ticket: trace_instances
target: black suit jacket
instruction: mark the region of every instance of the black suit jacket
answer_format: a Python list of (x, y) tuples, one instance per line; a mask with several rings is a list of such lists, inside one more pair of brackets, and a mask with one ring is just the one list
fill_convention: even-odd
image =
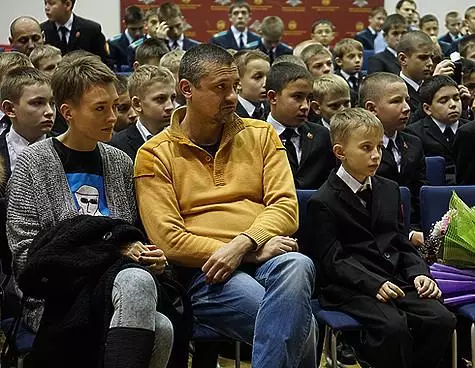
[(320, 287), (319, 298), (324, 307), (335, 306), (361, 294), (375, 298), (380, 286), (389, 279), (402, 287), (411, 285), (415, 277), (419, 275), (430, 276), (427, 265), (409, 241), (404, 228), (398, 184), (390, 180), (377, 176), (372, 177), (372, 204), (370, 212), (363, 206), (358, 197), (333, 171), (326, 182), (311, 198), (308, 205), (308, 219), (309, 237), (312, 241), (311, 246), (303, 251), (317, 261), (319, 272), (318, 283)]
[(457, 130), (457, 132), (454, 143), (453, 151), (455, 159), (456, 171), (456, 181), (457, 185), (475, 185), (475, 121), (473, 121), (465, 124)]
[[(240, 50), (238, 45), (230, 28), (229, 30), (218, 33), (213, 36), (209, 42), (220, 46), (226, 49)], [(259, 41), (260, 37), (256, 34), (248, 30), (247, 33), (247, 44), (251, 43), (255, 41)]]
[[(274, 55), (274, 59), (282, 55), (292, 55), (293, 53), (293, 49), (288, 45), (284, 43), (280, 42), (275, 48)], [(269, 55), (269, 51), (266, 48), (262, 42), (262, 38), (257, 41), (249, 42), (248, 43), (245, 48), (248, 49), (257, 49), (263, 52), (264, 54)]]
[(106, 41), (99, 24), (91, 20), (85, 19), (74, 14), (73, 22), (68, 44), (66, 50), (61, 47), (60, 39), (58, 33), (55, 23), (49, 20), (42, 23), (41, 26), (45, 36), (45, 42), (61, 49), (63, 55), (71, 51), (82, 49), (88, 51), (101, 57), (104, 62), (109, 61), (107, 60), (106, 45)]
[(446, 34), (438, 38), (440, 39), (437, 40), (450, 44), (452, 44), (453, 41), (448, 31)]
[(408, 91), (409, 97), (409, 101), (408, 103), (411, 110), (410, 118), (409, 119), (408, 124), (411, 124), (424, 118), (426, 115), (423, 109), (419, 94), (413, 87), (406, 82), (405, 81)]
[[(449, 144), (441, 131), (434, 121), (430, 117), (426, 116), (426, 117), (406, 127), (408, 133), (415, 135), (420, 138), (423, 144), (425, 156), (440, 156), (444, 157), (446, 165), (446, 181), (448, 185), (455, 185), (455, 158), (453, 146)], [(459, 129), (468, 122), (463, 119), (459, 119)], [(458, 129), (457, 131), (456, 138), (458, 135)]]
[(114, 66), (127, 65), (128, 61), (127, 50), (130, 44), (125, 32), (120, 34), (113, 37), (108, 40), (109, 50), (109, 57), (111, 61)]
[(377, 35), (377, 34), (372, 35), (374, 34), (368, 29), (370, 28), (367, 28), (360, 32), (355, 35), (355, 40), (360, 41), (358, 42), (362, 43), (364, 49), (367, 50), (374, 50), (374, 41)]
[[(345, 77), (341, 74), (341, 70), (339, 69), (335, 71), (335, 74), (341, 76), (347, 83), (349, 87), (350, 91), (351, 107), (354, 107), (358, 105), (358, 93), (359, 87), (355, 88), (349, 84), (349, 80), (348, 82)], [(358, 86), (361, 86), (362, 80), (363, 82), (362, 74), (358, 72)]]
[(134, 124), (112, 136), (113, 137), (109, 144), (121, 150), (127, 154), (131, 158), (133, 162), (135, 162), (135, 158), (138, 150), (145, 142), (135, 124)]
[(322, 126), (310, 122), (306, 122), (299, 127), (301, 149), (302, 153), (300, 163), (294, 162), (289, 155), (288, 158), (292, 171), (295, 185), (297, 189), (318, 189), (325, 181), (331, 171), (335, 166), (336, 161), (332, 152), (330, 137), (328, 130)]
[(419, 228), (420, 218), (420, 208), (419, 194), (421, 186), (427, 184), (426, 177), (426, 169), (423, 145), (420, 139), (416, 136), (403, 132), (398, 132), (396, 139), (398, 148), (401, 156), (400, 171), (398, 171), (397, 165), (391, 153), (383, 147), (381, 163), (376, 174), (396, 182), (401, 186), (405, 186), (409, 188), (411, 193), (411, 221), (415, 228)]
[(386, 72), (394, 74), (399, 75), (401, 68), (397, 58), (388, 50), (386, 48), (385, 50), (372, 56), (368, 60), (368, 75), (377, 72)]

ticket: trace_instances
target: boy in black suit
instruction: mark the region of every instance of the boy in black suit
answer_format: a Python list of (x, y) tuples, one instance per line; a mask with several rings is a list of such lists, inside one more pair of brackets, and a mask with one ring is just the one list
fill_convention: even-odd
[(331, 151), (329, 132), (322, 126), (306, 121), (309, 106), (308, 99), (312, 91), (313, 78), (306, 69), (296, 64), (283, 62), (272, 66), (267, 77), (266, 86), (268, 99), (271, 107), (271, 112), (266, 120), (274, 126), (287, 151), (287, 155), (292, 171), (296, 188), (301, 189), (317, 189), (326, 179), (335, 164)]
[(3, 77), (0, 89), (1, 101), (1, 108), (11, 121), (11, 125), (0, 136), (0, 153), (5, 169), (5, 178), (0, 187), (3, 191), (6, 183), (15, 167), (18, 158), (29, 145), (45, 139), (52, 129), (56, 113), (53, 100), (49, 77), (35, 68), (29, 66), (13, 69)]
[(333, 50), (334, 59), (337, 66), (337, 71), (334, 73), (343, 77), (350, 87), (352, 106), (356, 106), (359, 86), (362, 80), (361, 72), (363, 53), (363, 47), (361, 43), (351, 38), (346, 38), (337, 42)]
[(128, 57), (127, 50), (130, 44), (143, 37), (144, 31), (144, 16), (142, 11), (139, 7), (131, 5), (126, 8), (123, 21), (126, 28), (124, 32), (113, 37), (108, 40), (109, 50), (109, 56), (113, 64), (116, 68), (119, 66), (128, 64)]
[(455, 184), (455, 160), (453, 146), (458, 129), (468, 121), (460, 119), (462, 108), (462, 99), (470, 99), (470, 95), (466, 87), (460, 86), (448, 76), (436, 76), (425, 80), (420, 90), (420, 96), (424, 111), (427, 116), (420, 120), (408, 126), (406, 131), (419, 137), (423, 143), (425, 156), (441, 156), (445, 158), (446, 168), (446, 178), (447, 184), (451, 185)]
[(147, 39), (152, 38), (157, 39), (159, 34), (162, 39), (166, 38), (166, 24), (159, 24), (158, 13), (158, 7), (153, 7), (148, 9), (145, 13), (144, 17), (145, 31), (145, 35), (130, 44), (127, 49), (127, 60), (130, 67), (132, 67), (135, 60), (135, 56), (137, 48)]
[(357, 349), (362, 358), (374, 367), (396, 368), (407, 367), (437, 367), (445, 352), (456, 324), (456, 317), (446, 309), (438, 299), (442, 295), (435, 281), (431, 278), (428, 266), (409, 241), (403, 227), (399, 189), (397, 183), (375, 175), (380, 162), (384, 130), (378, 119), (371, 112), (358, 108), (342, 110), (333, 117), (331, 131), (334, 154), (342, 163), (339, 169), (331, 173), (328, 179), (310, 200), (308, 206), (309, 228), (312, 245), (307, 251), (319, 266), (319, 301), (324, 308), (334, 308), (354, 316), (364, 327), (364, 343)]
[(365, 50), (374, 50), (374, 40), (378, 35), (381, 30), (387, 16), (387, 13), (384, 7), (376, 7), (371, 10), (369, 17), (369, 24), (367, 28), (360, 32), (356, 34), (355, 39), (360, 42)]
[(359, 105), (375, 114), (382, 124), (384, 129), (382, 156), (377, 175), (396, 181), (399, 185), (409, 187), (411, 194), (412, 208), (411, 215), (412, 229), (409, 234), (409, 238), (416, 247), (424, 244), (424, 236), (420, 229), (419, 193), (422, 185), (426, 185), (426, 169), (424, 152), (422, 143), (419, 138), (404, 132), (410, 113), (410, 109), (407, 103), (408, 93), (406, 85), (400, 77), (390, 73), (379, 72), (367, 77), (360, 88)]
[(238, 101), (236, 107), (236, 114), (243, 118), (252, 118), (266, 121), (269, 112), (269, 106), (267, 101), (266, 80), (270, 68), (269, 57), (265, 54), (258, 50), (248, 50), (250, 51), (241, 50), (234, 55), (234, 59), (237, 66), (240, 78), (240, 83), (238, 89)]
[(404, 17), (398, 14), (391, 14), (386, 19), (383, 25), (384, 38), (387, 45), (384, 51), (378, 53), (372, 56), (368, 59), (368, 75), (377, 72), (389, 72), (398, 75), (401, 69), (397, 57), (397, 46), (403, 34), (407, 32), (408, 28)]
[(446, 14), (445, 21), (445, 25), (448, 31), (445, 35), (440, 37), (439, 40), (450, 44), (462, 37), (460, 30), (462, 25), (462, 20), (459, 13), (456, 11), (451, 11)]
[(215, 34), (209, 42), (220, 46), (226, 49), (242, 50), (250, 43), (259, 40), (259, 36), (256, 34), (248, 30), (248, 25), (251, 18), (251, 9), (248, 3), (244, 1), (237, 1), (230, 5), (228, 12), (229, 18), (232, 25), (229, 30)]
[(260, 28), (261, 36), (260, 40), (248, 43), (246, 48), (253, 49), (257, 49), (269, 56), (271, 66), (275, 59), (282, 55), (292, 55), (293, 51), (291, 47), (286, 44), (281, 42), (284, 30), (284, 24), (281, 18), (274, 16), (267, 16), (262, 21)]
[(312, 100), (310, 104), (309, 120), (326, 128), (330, 131), (330, 123), (331, 119), (338, 111), (351, 106), (351, 99), (349, 86), (343, 78), (338, 75), (332, 74), (328, 74), (323, 76), (316, 78), (313, 84)]
[(45, 0), (45, 12), (48, 20), (42, 23), (41, 27), (44, 33), (46, 43), (51, 44), (61, 50), (63, 55), (71, 51), (80, 49), (88, 51), (100, 57), (105, 63), (107, 60), (106, 41), (99, 24), (93, 21), (79, 17), (73, 13), (73, 8), (76, 0)]
[(133, 161), (139, 148), (149, 139), (161, 131), (169, 125), (172, 112), (174, 109), (174, 101), (176, 97), (175, 86), (175, 80), (173, 74), (166, 68), (153, 65), (144, 65), (137, 68), (129, 77), (128, 86), (129, 95), (132, 101), (132, 105), (138, 116), (137, 122), (113, 136), (110, 144), (120, 149), (130, 156)]

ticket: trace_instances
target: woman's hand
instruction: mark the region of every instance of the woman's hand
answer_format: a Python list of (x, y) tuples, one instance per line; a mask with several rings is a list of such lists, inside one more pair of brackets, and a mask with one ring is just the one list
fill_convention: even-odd
[(135, 242), (130, 244), (130, 245), (124, 253), (127, 256), (138, 263), (148, 267), (152, 271), (158, 273), (162, 273), (165, 269), (168, 264), (167, 260), (162, 250), (155, 245), (146, 245), (140, 242)]

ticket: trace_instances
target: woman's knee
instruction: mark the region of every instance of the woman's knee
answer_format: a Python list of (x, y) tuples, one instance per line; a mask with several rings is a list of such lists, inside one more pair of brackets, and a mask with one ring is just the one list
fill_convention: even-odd
[(144, 299), (151, 300), (156, 305), (158, 296), (157, 295), (157, 290), (154, 278), (148, 271), (140, 268), (127, 268), (118, 273), (114, 281), (114, 289), (118, 289), (121, 298), (128, 297), (136, 301)]

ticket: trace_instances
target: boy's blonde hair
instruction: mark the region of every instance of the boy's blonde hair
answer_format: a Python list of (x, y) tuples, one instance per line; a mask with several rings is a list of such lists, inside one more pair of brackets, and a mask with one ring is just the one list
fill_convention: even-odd
[(315, 44), (311, 44), (305, 47), (302, 52), (300, 56), (308, 68), (310, 61), (310, 59), (316, 55), (326, 55), (332, 57), (332, 54), (326, 47), (319, 43)]
[(361, 127), (365, 128), (367, 134), (377, 134), (383, 136), (384, 134), (384, 129), (382, 124), (374, 114), (362, 108), (356, 107), (358, 108), (347, 108), (338, 112), (331, 118), (330, 125), (330, 132), (332, 145), (339, 144), (345, 144), (352, 133), (357, 129)]
[(117, 86), (117, 77), (101, 60), (94, 56), (84, 56), (76, 59), (67, 60), (67, 62), (61, 62), (58, 66), (52, 77), (51, 84), (56, 105), (59, 109), (62, 104), (68, 102), (78, 105), (84, 93), (92, 87), (99, 85), (107, 85), (111, 83)]
[(247, 64), (254, 60), (262, 60), (270, 62), (269, 56), (265, 54), (259, 50), (242, 50), (237, 52), (234, 56), (234, 61), (238, 67), (239, 77), (243, 77), (246, 71)]
[(47, 44), (43, 45), (39, 45), (34, 48), (31, 53), (29, 57), (31, 62), (35, 68), (39, 68), (39, 64), (41, 60), (57, 56), (61, 56), (61, 50), (51, 45)]
[(350, 96), (350, 90), (348, 84), (341, 76), (333, 74), (327, 74), (320, 77), (316, 78), (313, 84), (313, 100), (320, 102), (322, 102), (323, 98), (330, 93), (337, 93), (342, 96), (346, 95)]
[(1, 101), (8, 100), (14, 103), (18, 103), (24, 91), (25, 87), (36, 85), (50, 85), (50, 78), (45, 74), (41, 72), (37, 69), (31, 66), (24, 67), (18, 67), (9, 71), (3, 78), (0, 88)]
[(176, 83), (173, 75), (170, 70), (164, 67), (152, 65), (141, 65), (129, 76), (128, 85), (128, 91), (131, 98), (135, 96), (143, 98), (146, 92), (148, 87), (154, 83), (158, 82), (162, 83), (169, 84), (174, 87)]
[(172, 72), (175, 76), (178, 73), (180, 64), (182, 58), (185, 53), (185, 51), (180, 49), (176, 49), (169, 52), (163, 56), (160, 60), (160, 66), (166, 68)]
[(349, 53), (350, 52), (355, 49), (359, 51), (363, 52), (363, 45), (358, 41), (354, 39), (350, 38), (344, 38), (337, 42), (334, 48), (333, 49), (333, 56), (336, 58), (343, 58), (345, 54)]
[(3, 77), (10, 71), (16, 68), (21, 67), (28, 67), (32, 66), (31, 62), (28, 57), (24, 54), (14, 51), (6, 52), (0, 53), (0, 85), (1, 85)]
[(262, 21), (260, 27), (260, 31), (263, 37), (269, 40), (275, 41), (279, 40), (282, 36), (284, 31), (284, 24), (281, 18), (277, 16), (266, 16)]

